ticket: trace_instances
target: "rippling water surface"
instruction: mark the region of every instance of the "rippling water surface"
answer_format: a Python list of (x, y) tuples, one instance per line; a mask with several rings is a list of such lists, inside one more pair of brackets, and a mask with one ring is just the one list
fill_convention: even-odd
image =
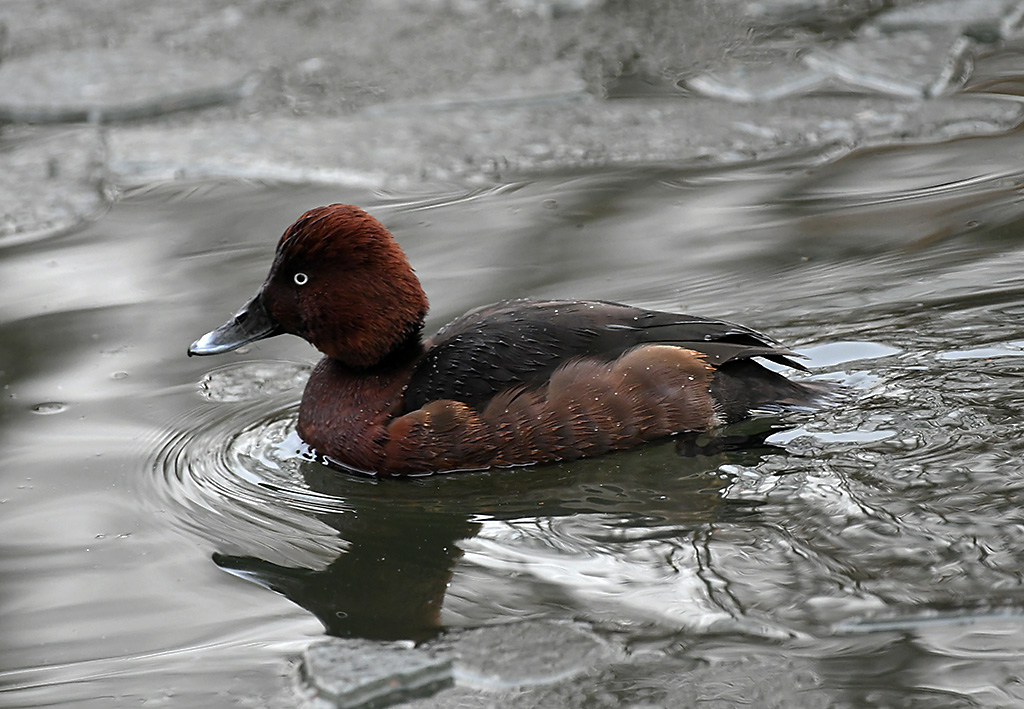
[[(51, 240), (0, 246), (5, 305), (0, 318), (0, 458), (0, 689), (17, 705), (95, 705), (163, 701), (173, 706), (219, 706), (288, 694), (294, 654), (324, 632), (375, 638), (414, 638), (524, 618), (577, 619), (652, 657), (649, 674), (609, 679), (622, 702), (657, 701), (658, 690), (695, 662), (728, 667), (751, 659), (809, 677), (857, 706), (1005, 705), (1024, 699), (1019, 658), (1024, 636), (1024, 474), (1021, 469), (1024, 354), (1023, 139), (1015, 135), (865, 152), (832, 163), (816, 156), (730, 168), (685, 167), (552, 176), (484, 189), (440, 186), (420, 194), (366, 194), (357, 190), (244, 184), (159, 185), (131, 193), (95, 225)], [(296, 338), (277, 338), (219, 358), (187, 359), (186, 344), (224, 320), (261, 284), (279, 233), (303, 210), (332, 200), (361, 204), (393, 228), (432, 298), (428, 331), (474, 306), (513, 296), (598, 298), (733, 319), (768, 332), (809, 356), (815, 378), (841, 382), (851, 393), (832, 408), (754, 424), (773, 433), (764, 446), (691, 455), (699, 441), (670, 441), (588, 462), (396, 481), (342, 475), (319, 464), (294, 433), (296, 409), (315, 351)]]

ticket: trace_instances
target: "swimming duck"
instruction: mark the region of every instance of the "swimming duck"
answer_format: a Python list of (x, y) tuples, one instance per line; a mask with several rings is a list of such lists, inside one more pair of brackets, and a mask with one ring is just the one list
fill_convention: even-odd
[(322, 455), (351, 469), (385, 476), (532, 464), (594, 456), (683, 432), (699, 432), (749, 417), (755, 409), (812, 406), (822, 393), (814, 384), (794, 382), (754, 361), (756, 356), (806, 372), (792, 352), (760, 332), (725, 321), (644, 309), (604, 301), (512, 300), (478, 308), (450, 323), (425, 341), (421, 335), (429, 301), (397, 241), (378, 220), (354, 205), (333, 204), (309, 210), (284, 232), (263, 288), (229, 321), (191, 344), (188, 355), (217, 355), (264, 338), (288, 332), (306, 339), (324, 355), (311, 374), (302, 398), (297, 427), (300, 437)]

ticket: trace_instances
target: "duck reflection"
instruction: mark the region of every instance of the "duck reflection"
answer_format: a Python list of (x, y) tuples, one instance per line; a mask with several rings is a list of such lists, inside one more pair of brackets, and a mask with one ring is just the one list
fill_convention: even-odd
[(305, 462), (301, 469), (307, 485), (315, 491), (343, 499), (352, 512), (317, 515), (320, 520), (337, 530), (349, 547), (322, 570), (284, 566), (251, 556), (215, 554), (213, 560), (223, 569), (279, 593), (316, 615), (329, 635), (384, 640), (426, 641), (440, 631), (442, 607), (453, 572), (463, 552), (458, 543), (477, 534), (484, 522), (592, 515), (600, 526), (672, 527), (677, 532), (714, 520), (750, 514), (750, 506), (727, 503), (719, 493), (731, 481), (718, 472), (723, 465), (750, 465), (777, 449), (765, 443), (765, 438), (780, 428), (775, 421), (762, 419), (713, 437), (706, 434), (681, 437), (634, 451), (569, 464), (402, 479), (360, 480), (318, 463)]
[(401, 510), (397, 516), (385, 504), (361, 504), (355, 514), (322, 516), (322, 520), (337, 529), (343, 538), (350, 541), (350, 548), (322, 570), (283, 566), (253, 557), (214, 554), (214, 561), (221, 567), (279, 593), (314, 614), (323, 624), (328, 634), (344, 637), (425, 640), (433, 636), (440, 626), (440, 612), (451, 573), (462, 552), (455, 542), (474, 535), (480, 526), (464, 515), (444, 513), (418, 515)]

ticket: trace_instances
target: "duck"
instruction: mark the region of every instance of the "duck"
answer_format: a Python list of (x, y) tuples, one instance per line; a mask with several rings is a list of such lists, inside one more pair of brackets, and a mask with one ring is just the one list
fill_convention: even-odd
[(319, 456), (348, 470), (380, 476), (402, 476), (542, 464), (602, 455), (682, 433), (708, 432), (766, 411), (813, 408), (820, 403), (824, 390), (813, 382), (793, 380), (761, 363), (763, 359), (796, 371), (807, 372), (796, 353), (760, 332), (728, 321), (647, 309), (605, 301), (512, 299), (477, 308), (447, 324), (431, 337), (423, 338), (428, 299), (399, 243), (380, 221), (355, 205), (331, 204), (306, 211), (281, 235), (269, 273), (259, 291), (230, 320), (191, 343), (189, 356), (223, 354), (253, 342), (286, 333), (305, 339), (324, 355), (311, 371), (298, 411), (297, 433)]

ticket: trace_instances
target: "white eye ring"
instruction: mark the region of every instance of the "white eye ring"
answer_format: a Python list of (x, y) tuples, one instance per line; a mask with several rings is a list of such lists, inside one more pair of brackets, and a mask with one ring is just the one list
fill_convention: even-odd
[(309, 280), (308, 275), (302, 272), (298, 272), (294, 274), (293, 280), (295, 284), (301, 286), (306, 284)]

